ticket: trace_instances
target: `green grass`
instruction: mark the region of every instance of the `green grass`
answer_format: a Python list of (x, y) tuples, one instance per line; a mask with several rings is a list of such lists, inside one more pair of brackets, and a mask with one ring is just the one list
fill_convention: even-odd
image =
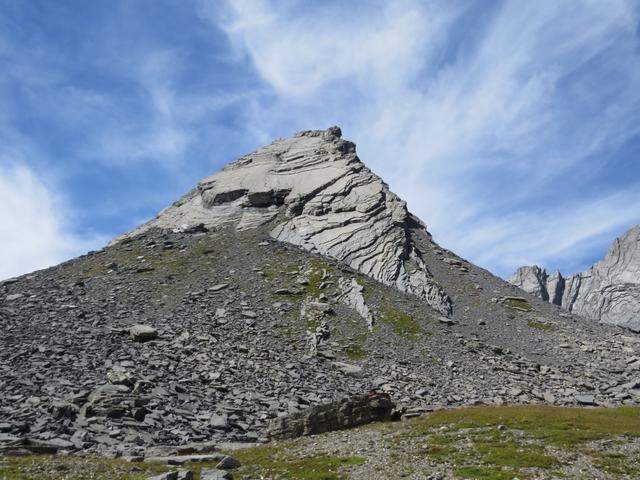
[(590, 454), (594, 465), (600, 469), (610, 474), (617, 475), (628, 475), (636, 478), (640, 478), (640, 464), (633, 458), (621, 453), (612, 453), (593, 451)]
[[(492, 467), (466, 466), (455, 469), (454, 474), (459, 478), (478, 480), (513, 480), (514, 476), (513, 472), (505, 471)], [(518, 478), (525, 478), (521, 476), (518, 476)]]
[[(395, 472), (407, 472), (423, 462), (431, 468), (452, 469), (457, 479), (499, 480), (508, 479), (560, 478), (574, 474), (565, 468), (579, 456), (594, 466), (588, 478), (640, 478), (640, 466), (634, 457), (623, 453), (622, 447), (640, 436), (640, 407), (594, 408), (574, 408), (535, 405), (531, 406), (486, 406), (437, 411), (426, 416), (403, 422), (373, 424), (362, 428), (366, 431), (382, 429), (380, 444), (386, 446), (374, 455), (387, 455), (383, 464), (378, 465), (380, 478), (390, 478), (384, 465), (390, 465)], [(366, 463), (367, 459), (347, 447), (334, 450), (335, 443), (329, 444), (332, 454), (325, 452), (326, 441), (320, 436), (263, 445), (233, 452), (244, 466), (232, 473), (236, 479), (347, 480), (351, 468)], [(141, 480), (158, 473), (177, 469), (170, 466), (135, 463), (96, 457), (52, 456), (39, 455), (28, 457), (0, 457), (0, 480), (78, 480), (89, 478), (96, 480)], [(200, 478), (200, 469), (213, 467), (209, 464), (190, 464), (180, 468), (194, 470), (196, 480)], [(354, 429), (353, 436), (360, 434)]]
[(529, 320), (527, 323), (529, 327), (539, 330), (549, 332), (557, 331), (558, 327), (555, 325), (549, 323), (532, 320)]
[[(640, 438), (640, 407), (628, 407), (585, 409), (534, 405), (500, 407), (486, 406), (437, 411), (427, 416), (406, 422), (406, 426), (388, 445), (396, 451), (411, 450), (412, 454), (426, 457), (437, 463), (447, 463), (453, 466), (457, 478), (477, 479), (538, 478), (540, 470), (547, 472), (555, 478), (562, 478), (567, 455), (572, 458), (579, 454), (584, 457), (603, 473), (613, 475), (624, 475), (628, 478), (640, 478), (640, 467), (636, 460), (611, 450), (594, 449), (592, 441), (608, 440), (607, 445), (619, 445), (616, 441), (628, 443), (630, 438)], [(412, 444), (420, 447), (411, 449)], [(558, 451), (564, 452), (558, 457)]]
[(322, 278), (326, 269), (327, 273), (332, 273), (332, 268), (324, 260), (317, 258), (313, 258), (309, 263), (309, 268), (310, 272), (307, 279), (308, 283), (305, 287), (306, 295), (317, 299), (323, 292), (321, 286), (323, 282)]
[(430, 445), (415, 451), (416, 454), (422, 454), (427, 456), (434, 460), (452, 462), (462, 460), (466, 457), (460, 455), (459, 451), (455, 446), (437, 445)]
[(557, 459), (545, 454), (542, 446), (531, 444), (524, 444), (513, 441), (496, 441), (492, 442), (481, 442), (473, 444), (475, 451), (479, 453), (482, 464), (489, 464), (514, 468), (540, 468), (547, 469), (558, 464)]
[(429, 443), (435, 445), (451, 445), (451, 444), (456, 442), (457, 440), (456, 436), (450, 435), (432, 435), (429, 439)]
[(363, 347), (359, 345), (352, 344), (347, 346), (343, 350), (345, 356), (351, 360), (360, 360), (366, 357), (367, 353)]
[(368, 306), (371, 302), (373, 296), (374, 288), (372, 283), (359, 276), (355, 277), (355, 279), (358, 284), (363, 288), (362, 293), (363, 299)]
[[(219, 241), (206, 237), (183, 250), (177, 248), (165, 250), (159, 248), (147, 249), (135, 243), (121, 244), (87, 258), (82, 262), (71, 266), (76, 269), (78, 274), (85, 278), (106, 274), (108, 270), (107, 265), (116, 262), (118, 270), (142, 267), (152, 267), (156, 273), (178, 275), (187, 273), (187, 269), (191, 264), (200, 262), (203, 256), (207, 256), (213, 260), (215, 256), (216, 248), (220, 248)], [(154, 274), (154, 271), (136, 273), (145, 276)], [(145, 257), (143, 261), (138, 257)]]
[(512, 312), (518, 312), (522, 311), (529, 312), (534, 310), (533, 306), (532, 306), (524, 299), (510, 297), (505, 299), (502, 303), (503, 307)]
[(281, 326), (277, 327), (278, 331), (283, 337), (288, 338), (292, 338), (296, 336), (296, 332), (295, 329), (290, 326), (284, 325), (286, 326)]
[(304, 480), (344, 480), (349, 478), (344, 471), (345, 467), (365, 464), (366, 459), (355, 456), (340, 456), (320, 455), (300, 456), (288, 453), (285, 445), (272, 445), (260, 446), (237, 451), (234, 455), (244, 465), (237, 473), (236, 478), (244, 479), (273, 478)]
[(617, 436), (640, 437), (640, 407), (601, 408), (587, 409), (536, 405), (528, 406), (494, 407), (486, 406), (452, 410), (442, 410), (420, 419), (417, 423), (417, 428), (428, 429), (443, 425), (452, 425), (455, 429), (478, 428), (501, 425), (512, 429), (524, 431), (536, 438), (557, 446), (568, 446), (582, 444), (586, 442)]
[[(172, 468), (165, 465), (142, 464), (132, 463), (123, 460), (102, 458), (91, 456), (87, 457), (69, 456), (35, 455), (31, 456), (12, 456), (0, 457), (0, 479), (5, 480), (83, 480), (89, 478), (97, 480), (142, 480), (152, 475), (168, 471)], [(139, 468), (143, 471), (134, 471)]]
[(380, 309), (380, 313), (379, 317), (382, 322), (390, 326), (394, 334), (408, 340), (416, 340), (423, 336), (426, 333), (418, 321), (406, 313), (387, 306), (382, 306)]

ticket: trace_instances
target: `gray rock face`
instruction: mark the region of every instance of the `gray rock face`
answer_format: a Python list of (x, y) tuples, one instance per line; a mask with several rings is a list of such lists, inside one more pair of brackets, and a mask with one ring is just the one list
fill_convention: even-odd
[(548, 276), (545, 270), (535, 265), (520, 267), (508, 280), (509, 282), (519, 287), (527, 292), (540, 298), (545, 301), (549, 301), (549, 296), (546, 284)]
[(548, 276), (545, 270), (536, 266), (520, 268), (509, 278), (509, 282), (542, 299), (561, 306), (568, 311), (610, 324), (627, 327), (633, 330), (640, 330), (640, 225), (637, 225), (613, 242), (603, 260), (595, 264), (587, 271), (573, 275), (565, 279), (560, 273)]
[(386, 184), (358, 159), (353, 142), (342, 140), (340, 128), (332, 127), (325, 131), (304, 131), (289, 139), (277, 141), (228, 165), (216, 174), (201, 181), (198, 187), (159, 214), (156, 218), (114, 241), (139, 234), (153, 227), (177, 230), (196, 224), (211, 228), (231, 223), (239, 230), (251, 229), (272, 221), (276, 224), (270, 233), (273, 238), (337, 260), (380, 282), (424, 299), (433, 308), (445, 315), (452, 314), (452, 302), (446, 292), (438, 285), (422, 260), (422, 254), (413, 241), (409, 228), (424, 225), (406, 209), (406, 203), (391, 192)]
[(340, 300), (348, 306), (352, 308), (359, 313), (362, 318), (366, 321), (367, 327), (370, 331), (373, 329), (374, 321), (374, 317), (365, 301), (363, 293), (363, 287), (356, 282), (355, 278), (348, 282), (341, 278), (339, 281), (339, 285), (343, 293), (340, 297)]

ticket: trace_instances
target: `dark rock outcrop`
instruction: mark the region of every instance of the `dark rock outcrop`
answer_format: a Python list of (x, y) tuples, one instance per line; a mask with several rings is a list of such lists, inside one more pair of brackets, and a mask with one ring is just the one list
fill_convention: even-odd
[(349, 428), (377, 421), (383, 421), (390, 420), (394, 406), (388, 394), (382, 393), (371, 393), (341, 400), (330, 404), (316, 406), (299, 413), (274, 419), (269, 427), (269, 433), (272, 439), (285, 439), (328, 432), (331, 431)]

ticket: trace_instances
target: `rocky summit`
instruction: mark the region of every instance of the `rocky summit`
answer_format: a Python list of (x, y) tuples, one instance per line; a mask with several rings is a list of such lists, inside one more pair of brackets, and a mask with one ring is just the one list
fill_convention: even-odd
[(51, 268), (0, 283), (0, 450), (85, 452), (151, 458), (172, 453), (205, 453), (229, 444), (267, 442), (273, 437), (324, 431), (327, 421), (339, 428), (378, 418), (406, 418), (446, 406), (488, 404), (620, 405), (640, 402), (640, 338), (632, 333), (574, 315), (495, 276), (436, 244), (424, 225), (357, 156), (354, 144), (341, 138), (339, 128), (306, 132), (271, 144), (228, 165), (144, 225), (115, 239), (109, 246)]
[(529, 266), (521, 267), (509, 278), (509, 282), (542, 299), (573, 313), (606, 323), (625, 327), (640, 333), (640, 225), (637, 225), (613, 242), (603, 260), (597, 263), (584, 272), (565, 277), (559, 272), (550, 275), (543, 269), (537, 266)]
[(407, 211), (406, 203), (390, 192), (386, 184), (358, 159), (353, 142), (342, 140), (340, 128), (332, 127), (325, 131), (308, 131), (297, 134), (294, 138), (278, 141), (232, 163), (216, 174), (200, 182), (198, 187), (163, 212), (156, 218), (116, 241), (137, 235), (151, 228), (179, 228), (183, 225), (202, 225), (209, 229), (232, 223), (238, 230), (251, 229), (272, 221), (277, 225), (269, 231), (272, 238), (336, 260), (384, 284), (418, 296), (441, 313), (448, 315), (452, 313), (451, 299), (434, 280), (422, 259), (420, 235), (413, 230), (424, 232), (424, 225)]

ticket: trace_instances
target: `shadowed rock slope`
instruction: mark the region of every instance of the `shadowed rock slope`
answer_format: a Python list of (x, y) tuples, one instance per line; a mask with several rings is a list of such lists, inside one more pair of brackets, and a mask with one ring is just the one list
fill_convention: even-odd
[(374, 390), (387, 393), (408, 416), (435, 405), (546, 403), (566, 405), (633, 404), (640, 400), (640, 339), (612, 327), (583, 320), (524, 292), (437, 245), (420, 221), (407, 212), (405, 204), (356, 157), (354, 144), (343, 140), (334, 128), (281, 140), (229, 165), (144, 226), (115, 240), (110, 246), (60, 265), (0, 283), (0, 447), (22, 442), (104, 453), (153, 454), (162, 445), (265, 441), (274, 419), (349, 396)]
[(640, 333), (640, 226), (638, 224), (612, 243), (604, 259), (585, 271), (565, 278), (559, 271), (550, 276), (538, 266), (530, 266), (521, 267), (509, 278), (509, 282), (544, 300), (560, 306), (568, 311), (609, 324), (623, 326)]

